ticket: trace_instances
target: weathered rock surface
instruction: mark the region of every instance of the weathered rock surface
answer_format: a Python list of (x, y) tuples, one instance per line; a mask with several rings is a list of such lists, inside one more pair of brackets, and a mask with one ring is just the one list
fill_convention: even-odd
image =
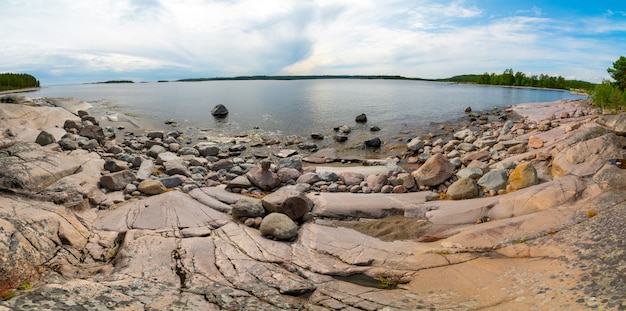
[[(182, 188), (190, 194), (176, 190), (148, 197), (138, 197), (112, 205), (92, 204), (99, 198), (97, 185), (105, 162), (95, 153), (79, 149), (68, 154), (47, 150), (43, 161), (26, 155), (46, 149), (36, 144), (20, 145), (13, 136), (1, 138), (0, 158), (9, 158), (32, 170), (48, 169), (46, 183), (17, 176), (2, 175), (5, 180), (26, 180), (25, 184), (7, 182), (5, 190), (17, 193), (0, 195), (0, 245), (11, 251), (0, 253), (0, 273), (14, 267), (41, 271), (41, 278), (23, 278), (32, 282), (33, 290), (17, 291), (18, 297), (0, 302), (0, 309), (19, 310), (115, 309), (136, 310), (301, 310), (354, 309), (359, 310), (466, 309), (557, 310), (595, 309), (618, 310), (626, 308), (626, 286), (621, 273), (626, 254), (623, 246), (625, 206), (623, 138), (593, 119), (568, 121), (582, 109), (557, 103), (531, 111), (539, 122), (551, 115), (560, 119), (538, 135), (545, 145), (510, 157), (506, 146), (491, 155), (491, 170), (510, 171), (531, 161), (542, 182), (515, 191), (460, 201), (440, 200), (441, 190), (453, 188), (456, 177), (449, 176), (436, 192), (424, 191), (399, 194), (308, 192), (313, 207), (299, 224), (281, 215), (294, 229), (284, 242), (266, 238), (260, 230), (243, 225), (232, 210), (239, 200), (257, 200), (225, 190), (225, 184), (247, 165), (244, 159), (228, 158), (227, 168), (212, 172), (222, 184), (216, 187), (202, 187), (188, 182)], [(358, 167), (316, 167), (317, 176), (340, 187), (340, 173), (356, 171), (367, 178), (357, 187), (373, 184), (367, 177), (375, 173), (389, 177), (387, 187), (408, 187), (414, 177), (382, 162), (377, 165)], [(375, 237), (383, 229), (404, 232), (407, 228), (389, 227), (388, 217), (422, 224), (425, 231), (388, 240)], [(45, 190), (60, 200), (60, 189), (71, 189), (89, 204), (70, 207), (36, 200)], [(511, 121), (502, 141), (513, 140), (528, 128)], [(194, 175), (215, 165), (185, 157)], [(83, 159), (79, 168), (70, 171), (61, 168), (75, 157)], [(129, 162), (133, 171), (142, 163), (140, 158), (122, 156), (117, 159)], [(468, 142), (480, 136), (472, 130), (464, 131), (463, 141)], [(557, 174), (550, 174), (557, 154), (563, 154)], [(488, 170), (487, 163), (474, 160), (467, 165)], [(153, 173), (159, 176), (167, 160), (156, 164)], [(462, 157), (452, 142), (445, 153), (457, 152), (454, 159)], [(118, 191), (107, 194), (108, 200), (124, 195)], [(591, 150), (601, 141), (605, 150)], [(347, 222), (365, 224), (358, 230)], [(433, 147), (443, 147), (446, 143), (433, 143)], [(297, 171), (313, 172), (309, 166)], [(569, 149), (586, 154), (584, 158)]]

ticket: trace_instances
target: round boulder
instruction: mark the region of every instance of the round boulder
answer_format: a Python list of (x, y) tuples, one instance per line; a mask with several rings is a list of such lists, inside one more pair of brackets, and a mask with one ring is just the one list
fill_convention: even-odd
[(475, 180), (471, 178), (461, 178), (455, 182), (448, 188), (447, 193), (448, 197), (454, 200), (469, 199), (477, 197), (479, 193), (479, 190)]
[(228, 110), (224, 105), (220, 104), (218, 104), (211, 110), (211, 114), (215, 117), (220, 118), (224, 118), (228, 115), (229, 111)]
[(139, 183), (137, 190), (138, 190), (143, 193), (149, 195), (155, 195), (163, 193), (168, 189), (163, 185), (163, 183), (157, 180), (150, 179), (146, 179)]
[(538, 184), (538, 179), (537, 172), (533, 165), (529, 162), (524, 162), (516, 166), (516, 167), (510, 175), (508, 180), (510, 185), (513, 190), (517, 190)]
[(263, 218), (259, 228), (262, 235), (267, 236), (273, 237), (279, 240), (289, 240), (297, 236), (297, 232), (298, 228), (296, 223), (289, 217), (281, 213), (272, 213)]

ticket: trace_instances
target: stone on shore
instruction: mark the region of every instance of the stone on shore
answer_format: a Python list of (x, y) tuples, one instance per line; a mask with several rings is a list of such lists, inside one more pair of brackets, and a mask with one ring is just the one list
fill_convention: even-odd
[(137, 189), (141, 192), (148, 195), (155, 195), (163, 193), (167, 191), (167, 189), (163, 184), (161, 181), (149, 179), (148, 179), (141, 181), (138, 186)]
[(367, 122), (367, 118), (366, 114), (362, 113), (362, 114), (357, 115), (355, 119), (355, 122), (360, 123), (365, 123)]
[(295, 220), (302, 218), (305, 214), (311, 211), (313, 207), (313, 203), (306, 195), (299, 191), (291, 189), (282, 188), (264, 197), (261, 201), (263, 206), (268, 213), (278, 212), (286, 215)]
[(120, 171), (111, 173), (101, 176), (100, 180), (101, 186), (108, 190), (117, 191), (124, 190), (127, 184), (132, 183), (135, 179), (135, 175), (129, 170)]
[(482, 187), (486, 192), (493, 191), (497, 191), (505, 188), (508, 181), (508, 177), (505, 170), (492, 170), (483, 175), (478, 181), (478, 185)]
[(375, 137), (375, 138), (367, 140), (364, 143), (366, 147), (371, 148), (380, 148), (382, 144), (382, 142), (380, 138), (379, 137)]
[(324, 148), (326, 149), (321, 149), (314, 153), (310, 155), (303, 158), (301, 159), (306, 162), (318, 164), (322, 164), (336, 161), (338, 158), (336, 150), (332, 148)]
[(417, 184), (424, 186), (435, 186), (442, 183), (455, 174), (455, 166), (449, 161), (445, 155), (441, 154), (435, 154), (428, 159), (420, 168), (412, 172), (412, 176), (414, 177)]
[[(277, 174), (269, 170), (269, 166), (257, 165), (253, 169), (249, 171), (246, 175), (250, 182), (260, 188), (260, 189), (265, 191), (273, 189), (279, 186), (281, 181)], [(262, 161), (267, 161), (271, 164), (267, 159)]]
[(275, 238), (279, 240), (289, 240), (297, 236), (297, 232), (298, 228), (297, 224), (290, 218), (286, 215), (279, 213), (271, 213), (263, 218), (259, 229), (261, 233), (266, 236), (270, 236)]
[(36, 143), (42, 146), (45, 146), (56, 142), (56, 140), (54, 136), (50, 133), (46, 131), (41, 131), (37, 137), (35, 141), (35, 143)]
[(478, 197), (479, 191), (478, 187), (475, 180), (471, 178), (461, 178), (455, 182), (448, 188), (446, 193), (448, 197), (454, 200), (470, 199)]
[(539, 181), (535, 167), (529, 162), (524, 162), (517, 165), (515, 169), (513, 170), (509, 176), (508, 182), (510, 186), (513, 190), (517, 190), (525, 188), (531, 186), (536, 185)]
[(248, 218), (252, 218), (261, 217), (265, 216), (265, 209), (262, 204), (261, 200), (252, 198), (242, 198), (233, 204), (231, 212), (233, 217), (238, 218), (244, 217)]

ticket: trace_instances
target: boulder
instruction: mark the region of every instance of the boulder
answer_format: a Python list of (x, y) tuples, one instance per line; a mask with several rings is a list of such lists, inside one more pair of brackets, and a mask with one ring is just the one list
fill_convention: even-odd
[(94, 139), (98, 141), (98, 142), (102, 142), (105, 138), (105, 135), (103, 130), (101, 126), (95, 125), (86, 125), (79, 131), (79, 135), (90, 139)]
[(279, 186), (281, 181), (277, 174), (267, 169), (265, 169), (260, 165), (256, 165), (253, 169), (249, 171), (246, 175), (252, 184), (256, 185), (258, 187), (262, 190), (267, 191), (275, 188)]
[(375, 137), (375, 138), (367, 140), (364, 143), (366, 147), (371, 148), (380, 148), (382, 144), (382, 142), (380, 138), (379, 137)]
[(297, 170), (301, 172), (302, 170), (302, 159), (300, 156), (292, 155), (287, 157), (286, 157), (279, 159), (279, 160), (276, 166), (276, 170), (278, 171), (282, 169), (283, 168), (291, 168)]
[(160, 154), (166, 152), (167, 150), (166, 148), (160, 145), (154, 145), (148, 150), (147, 155), (153, 158), (157, 158), (159, 155)]
[(297, 236), (297, 232), (298, 228), (297, 224), (290, 218), (283, 214), (279, 213), (271, 213), (263, 218), (259, 229), (262, 235), (269, 236), (275, 238), (279, 240), (288, 240), (292, 239)]
[(143, 193), (149, 195), (155, 195), (163, 193), (167, 191), (167, 189), (163, 184), (161, 181), (151, 179), (147, 179), (142, 181), (141, 181), (138, 186), (138, 190)]
[(79, 147), (78, 143), (75, 140), (68, 137), (64, 137), (58, 142), (62, 149), (65, 150), (77, 150)]
[(529, 162), (524, 162), (517, 165), (510, 175), (508, 181), (510, 186), (513, 190), (517, 190), (521, 189), (538, 184), (539, 181), (535, 167)]
[(410, 150), (414, 152), (418, 152), (420, 149), (424, 148), (425, 142), (418, 137), (415, 137), (408, 142), (407, 147)]
[(412, 176), (416, 179), (417, 184), (425, 186), (435, 186), (441, 184), (455, 174), (455, 166), (442, 154), (435, 154), (428, 159), (420, 168), (412, 172)]
[(262, 200), (262, 205), (268, 213), (276, 212), (284, 214), (295, 220), (299, 219), (307, 213), (311, 211), (313, 207), (313, 203), (306, 195), (299, 191), (287, 188), (283, 188), (266, 196)]
[(362, 114), (357, 115), (355, 119), (355, 122), (360, 123), (365, 123), (367, 122), (367, 118), (366, 114), (362, 113)]
[(261, 217), (265, 216), (265, 210), (260, 200), (252, 198), (247, 198), (247, 197), (239, 200), (233, 204), (231, 212), (233, 217), (238, 218), (244, 217), (249, 218)]
[(229, 112), (227, 108), (223, 105), (221, 104), (217, 104), (211, 111), (211, 113), (214, 117), (219, 118), (226, 118)]
[(174, 175), (178, 174), (189, 177), (191, 176), (191, 173), (185, 164), (184, 160), (181, 158), (177, 158), (179, 159), (170, 160), (166, 162), (164, 162), (165, 170), (166, 174), (170, 175)]
[(135, 179), (135, 175), (129, 170), (125, 170), (117, 172), (111, 173), (101, 176), (100, 181), (101, 185), (106, 189), (114, 191), (119, 191), (124, 189), (128, 183), (132, 183)]
[(42, 130), (36, 138), (35, 143), (36, 143), (42, 146), (45, 146), (56, 142), (56, 140), (54, 136), (50, 133), (44, 130), (43, 132)]
[(492, 170), (483, 175), (478, 181), (478, 185), (482, 187), (488, 192), (493, 190), (497, 191), (505, 188), (508, 180), (508, 178), (505, 170)]
[(138, 170), (136, 174), (136, 178), (141, 181), (142, 180), (148, 179), (152, 174), (155, 167), (154, 162), (150, 159), (143, 159)]
[(296, 180), (303, 174), (298, 170), (294, 168), (286, 167), (284, 167), (277, 171), (278, 178), (279, 177), (281, 181), (281, 182), (285, 183), (291, 180), (295, 181)]
[(479, 190), (475, 180), (471, 178), (461, 178), (455, 182), (448, 188), (446, 193), (448, 197), (454, 200), (469, 199), (477, 197), (479, 193)]
[(372, 192), (381, 192), (382, 187), (387, 184), (388, 180), (388, 176), (381, 174), (373, 174), (367, 176), (366, 181), (368, 185)]
[(365, 178), (364, 174), (355, 172), (342, 172), (339, 176), (341, 181), (347, 186), (358, 185), (362, 182)]

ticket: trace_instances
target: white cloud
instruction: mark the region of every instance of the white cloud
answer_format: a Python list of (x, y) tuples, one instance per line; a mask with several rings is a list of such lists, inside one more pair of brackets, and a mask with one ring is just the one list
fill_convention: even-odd
[[(263, 74), (395, 74), (431, 78), (445, 77), (457, 74), (499, 71), (511, 67), (517, 70), (553, 70), (558, 63), (561, 74), (584, 79), (597, 79), (626, 46), (626, 41), (606, 37), (626, 31), (626, 23), (618, 11), (609, 11), (606, 15), (576, 20), (560, 20), (548, 17), (541, 6), (521, 7), (517, 14), (500, 17), (479, 2), (423, 0), (416, 1), (404, 0), (377, 1), (371, 0), (304, 0), (294, 1), (272, 0), (265, 1), (249, 0), (96, 0), (90, 1), (68, 0), (33, 0), (29, 1), (5, 0), (0, 27), (3, 31), (3, 43), (0, 47), (0, 71), (37, 70), (51, 83), (70, 75), (75, 77), (124, 74), (152, 79)], [(182, 76), (156, 77), (160, 71)], [(602, 65), (595, 72), (591, 66)]]

